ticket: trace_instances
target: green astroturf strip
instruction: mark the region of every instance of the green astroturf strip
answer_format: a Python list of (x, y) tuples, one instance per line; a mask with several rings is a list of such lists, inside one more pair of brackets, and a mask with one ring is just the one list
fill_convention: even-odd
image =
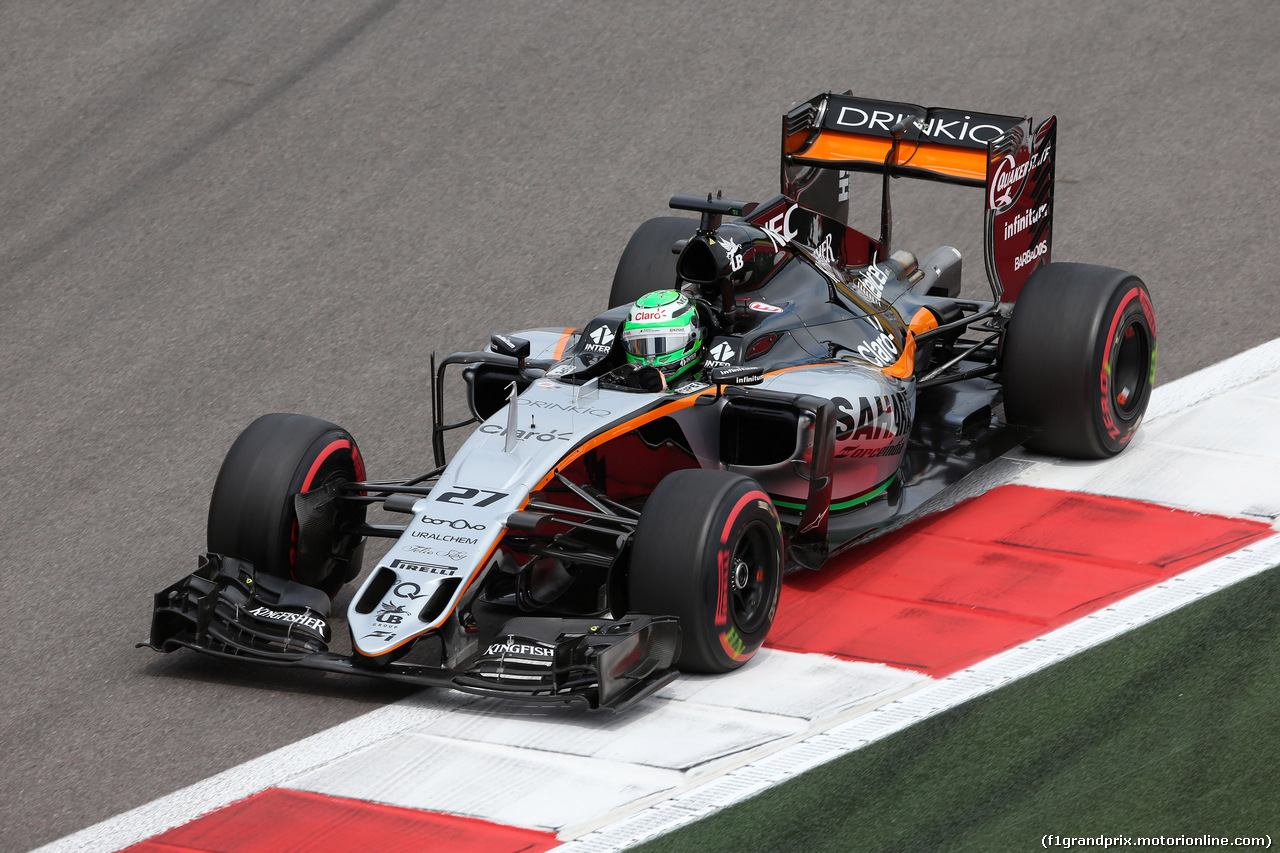
[(804, 774), (750, 800), (634, 849), (642, 851), (976, 851), (1041, 849), (1042, 836), (1269, 836), (1280, 844), (1280, 569), (1272, 569), (1111, 641)]

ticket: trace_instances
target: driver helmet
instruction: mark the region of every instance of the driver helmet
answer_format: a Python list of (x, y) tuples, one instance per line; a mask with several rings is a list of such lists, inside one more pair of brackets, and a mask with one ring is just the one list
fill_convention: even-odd
[(694, 370), (701, 359), (704, 333), (695, 304), (685, 295), (673, 290), (661, 290), (645, 294), (634, 303), (622, 328), (621, 334), (627, 361), (637, 365), (655, 367), (661, 371), (668, 384), (687, 372)]

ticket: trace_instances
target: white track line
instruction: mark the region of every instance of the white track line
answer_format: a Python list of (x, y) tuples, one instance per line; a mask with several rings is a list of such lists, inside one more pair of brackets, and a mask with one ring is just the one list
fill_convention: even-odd
[(870, 710), (930, 680), (927, 676), (882, 665), (766, 649), (730, 676), (686, 676), (623, 715), (587, 713), (576, 707), (522, 705), (443, 690), (426, 690), (282, 748), (39, 848), (39, 853), (111, 853), (270, 787), (293, 788), (411, 808), (430, 809), (541, 830), (589, 831), (605, 820), (627, 814), (825, 728), (828, 720)]
[(1280, 337), (1168, 384), (1159, 386), (1154, 390), (1146, 417), (1149, 422), (1184, 410), (1198, 403), (1220, 395), (1263, 377), (1280, 372)]
[(747, 799), (819, 765), (835, 759), (1118, 636), (1224, 588), (1280, 564), (1280, 534), (1267, 539), (1140, 592), (1056, 630), (912, 692), (907, 695), (688, 791), (553, 849), (557, 853), (613, 853), (671, 831)]

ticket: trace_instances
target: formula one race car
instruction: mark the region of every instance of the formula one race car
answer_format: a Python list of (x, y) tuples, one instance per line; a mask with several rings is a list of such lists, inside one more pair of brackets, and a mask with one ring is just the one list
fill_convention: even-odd
[[(208, 551), (193, 574), (155, 594), (150, 647), (166, 652), (183, 647), (214, 655), (448, 687), (481, 694), (621, 709), (665, 685), (677, 671), (722, 672), (740, 666), (761, 647), (773, 622), (784, 570), (810, 569), (917, 511), (925, 500), (1019, 444), (1054, 455), (1101, 459), (1122, 451), (1141, 422), (1153, 383), (1157, 327), (1147, 288), (1134, 275), (1097, 266), (1051, 262), (1056, 124), (1052, 116), (1033, 130), (1029, 119), (822, 94), (789, 112), (782, 122), (782, 194), (756, 205), (710, 196), (676, 196), (670, 206), (699, 216), (650, 219), (636, 231), (619, 262), (607, 310), (577, 328), (495, 334), (486, 348), (433, 361), (433, 470), (413, 478), (369, 480), (354, 438), (334, 424), (301, 415), (271, 414), (252, 422), (231, 447), (215, 483), (208, 518)], [(961, 254), (945, 245), (922, 256), (891, 248), (890, 181), (905, 176), (980, 188), (985, 202), (985, 269), (991, 300), (961, 298)], [(395, 540), (354, 594), (347, 615), (353, 654), (331, 653), (331, 597), (359, 574), (366, 537)], [(882, 175), (880, 236), (869, 236), (846, 226), (850, 172)], [(462, 375), (469, 417), (450, 423), (442, 413), (449, 369)], [(476, 425), (452, 460), (445, 460), (445, 434)], [(408, 519), (397, 526), (366, 521), (370, 504)]]

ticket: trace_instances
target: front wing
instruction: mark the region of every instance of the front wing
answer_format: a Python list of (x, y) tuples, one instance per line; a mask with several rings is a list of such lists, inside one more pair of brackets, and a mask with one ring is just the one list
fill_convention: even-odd
[(529, 702), (584, 703), (591, 709), (623, 710), (676, 679), (674, 664), (681, 643), (677, 618), (632, 613), (614, 621), (522, 616), (477, 639), (479, 652), (463, 670), (395, 661), (376, 665), (357, 657), (328, 652), (332, 631), (329, 619), (329, 599), (320, 591), (290, 581), (255, 574), (251, 563), (217, 554), (205, 554), (195, 572), (155, 593), (150, 638), (141, 644), (165, 653), (185, 648), (213, 656), (369, 677)]

